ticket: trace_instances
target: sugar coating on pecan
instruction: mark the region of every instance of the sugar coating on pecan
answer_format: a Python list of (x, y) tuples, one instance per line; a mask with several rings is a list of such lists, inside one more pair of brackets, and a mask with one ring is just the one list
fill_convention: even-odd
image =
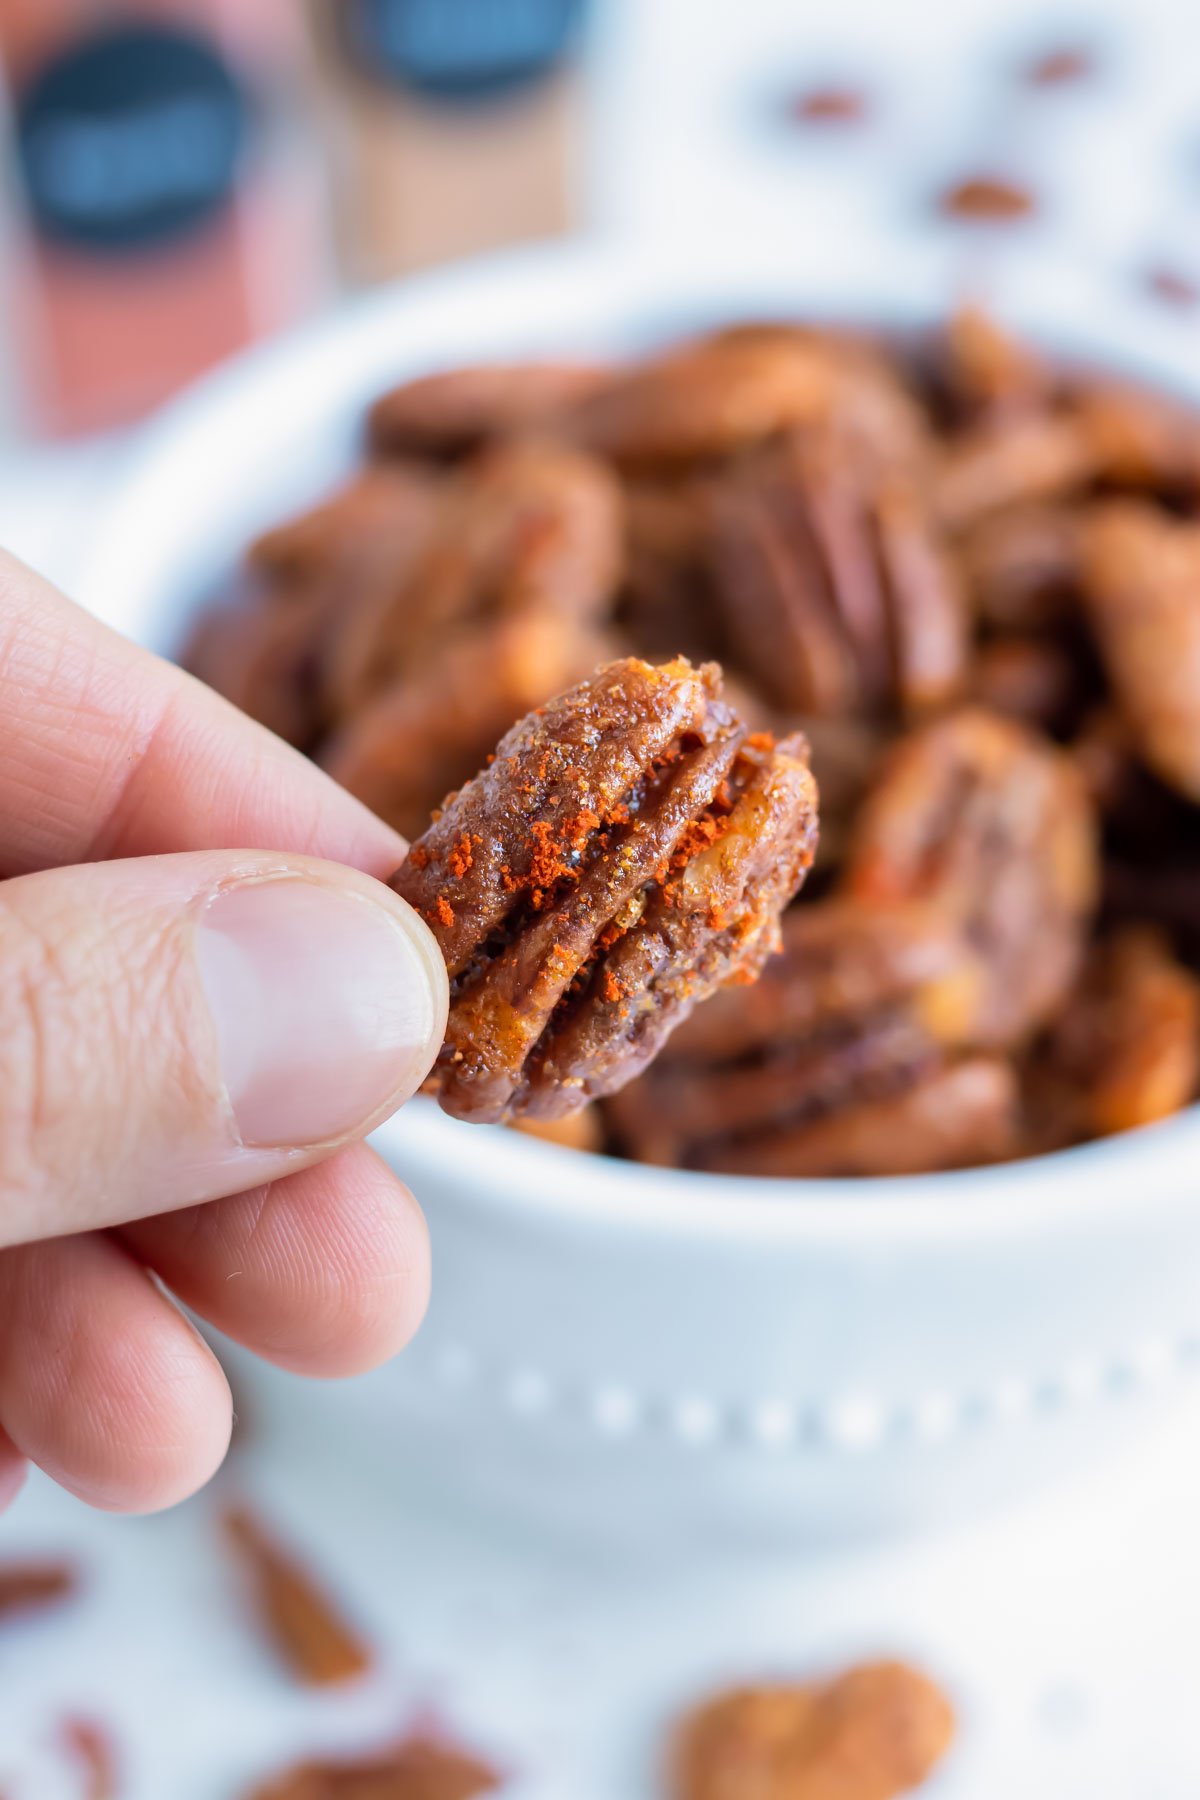
[(420, 453), (451, 457), (497, 439), (552, 431), (557, 418), (608, 381), (607, 371), (588, 365), (564, 363), (493, 364), (449, 370), (415, 378), (382, 394), (368, 413), (367, 432), (370, 448), (384, 455)]
[(450, 1025), (434, 1076), (443, 1107), (461, 1117), (484, 1121), (529, 1114), (550, 1117), (573, 1110), (631, 1079), (693, 1006), (725, 981), (752, 978), (778, 941), (779, 914), (801, 884), (816, 845), (816, 796), (802, 738), (776, 743), (750, 733), (720, 697), (719, 670), (678, 660), (659, 668), (630, 658), (610, 665), (517, 724), (502, 740), (490, 765), (461, 790), (413, 847), (392, 884), (430, 922), (451, 976)]
[(891, 1800), (923, 1783), (950, 1747), (955, 1728), (954, 1711), (944, 1692), (927, 1677), (899, 1662), (864, 1664), (823, 1685), (777, 1684), (735, 1689), (711, 1699), (682, 1722), (673, 1748), (671, 1792), (675, 1800)]
[(905, 475), (872, 466), (837, 432), (798, 434), (713, 490), (710, 506), (713, 551), (729, 640), (742, 663), (779, 705), (821, 716), (894, 706), (911, 714), (945, 701), (962, 685), (967, 649), (967, 615), (954, 571), (935, 540), (919, 496)]
[(912, 732), (893, 747), (857, 821), (843, 879), (844, 892), (864, 905), (885, 907), (917, 900), (935, 905), (956, 928), (979, 960), (981, 979), (969, 1037), (979, 1047), (1005, 1047), (1018, 1043), (1047, 1021), (1068, 991), (1082, 959), (1085, 936), (1100, 893), (1096, 821), (1080, 773), (1068, 755), (1012, 720), (971, 707)]
[(1083, 528), (1083, 586), (1085, 603), (1112, 686), (1142, 756), (1162, 778), (1192, 802), (1200, 802), (1200, 526), (1171, 518), (1139, 501), (1125, 500), (1097, 510)]

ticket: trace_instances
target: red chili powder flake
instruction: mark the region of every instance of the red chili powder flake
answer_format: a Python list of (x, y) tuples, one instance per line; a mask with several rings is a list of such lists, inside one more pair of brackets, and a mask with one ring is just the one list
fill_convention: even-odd
[(449, 871), (458, 879), (462, 879), (473, 865), (473, 854), (470, 834), (465, 831), (452, 847), (448, 860)]
[(841, 125), (861, 123), (869, 113), (869, 100), (863, 91), (849, 87), (825, 86), (798, 93), (789, 101), (787, 110), (794, 120), (807, 124), (832, 124)]
[(409, 852), (408, 860), (416, 870), (421, 871), (428, 867), (431, 857), (429, 850), (424, 845), (418, 844), (412, 847)]
[(627, 823), (631, 817), (630, 810), (627, 804), (619, 801), (608, 813), (605, 823), (609, 825), (618, 825)]
[(603, 997), (612, 1005), (625, 998), (625, 990), (610, 969), (605, 969), (604, 978), (600, 985), (600, 991)]
[(433, 919), (445, 928), (451, 928), (455, 922), (455, 913), (444, 895), (438, 895), (432, 911)]
[(1028, 189), (1006, 178), (987, 174), (965, 177), (942, 192), (939, 202), (940, 210), (948, 216), (998, 222), (1014, 220), (1031, 215), (1036, 209), (1036, 200)]
[(554, 839), (552, 824), (546, 820), (535, 820), (531, 828), (535, 844), (527, 879), (535, 891), (532, 900), (535, 909), (541, 906), (546, 891), (551, 889), (561, 880), (572, 872), (561, 847)]
[(574, 851), (578, 852), (583, 849), (591, 833), (599, 827), (601, 821), (599, 815), (589, 808), (584, 808), (578, 814), (564, 822), (563, 831), (564, 839)]
[(1094, 52), (1082, 45), (1058, 47), (1039, 55), (1027, 64), (1023, 72), (1024, 79), (1028, 85), (1041, 88), (1061, 86), (1091, 77), (1096, 73), (1097, 61)]
[(714, 817), (711, 813), (705, 813), (687, 825), (680, 837), (670, 858), (670, 867), (675, 870), (683, 869), (696, 856), (709, 847), (729, 830), (729, 816)]

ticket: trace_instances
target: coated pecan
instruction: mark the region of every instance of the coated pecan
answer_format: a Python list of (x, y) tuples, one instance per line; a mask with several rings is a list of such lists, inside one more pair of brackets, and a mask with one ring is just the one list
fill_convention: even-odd
[(872, 468), (839, 433), (800, 434), (714, 487), (711, 498), (713, 552), (729, 641), (737, 657), (779, 705), (817, 716), (892, 705), (916, 713), (953, 695), (962, 682), (967, 648), (967, 621), (962, 596), (928, 522), (918, 491), (900, 474)]
[(306, 1761), (255, 1788), (246, 1800), (471, 1800), (500, 1786), (501, 1777), (496, 1770), (470, 1752), (433, 1737), (417, 1734), (396, 1745), (359, 1757)]
[(724, 645), (710, 563), (707, 501), (708, 483), (688, 477), (670, 482), (639, 480), (626, 485), (627, 546), (625, 579), (618, 610), (619, 622), (632, 650), (649, 661), (683, 654), (696, 661), (720, 656)]
[(340, 688), (359, 705), (406, 672), (423, 667), (449, 633), (508, 617), (550, 612), (582, 626), (598, 618), (610, 604), (620, 577), (623, 546), (622, 496), (612, 473), (592, 458), (548, 443), (516, 442), (498, 445), (474, 458), (452, 479), (435, 527), (406, 580), (397, 586), (344, 656)]
[[(918, 905), (880, 910), (835, 899), (797, 908), (783, 920), (783, 950), (752, 989), (726, 989), (682, 1025), (654, 1067), (609, 1103), (617, 1138), (643, 1161), (736, 1172), (762, 1160), (779, 1172), (839, 1175), (862, 1108), (895, 1101), (902, 1114), (908, 1094), (939, 1074), (944, 1058), (965, 1040), (975, 1014), (980, 974), (977, 960), (934, 909)], [(951, 1134), (944, 1130), (930, 1134), (925, 1167), (942, 1166)], [(898, 1149), (890, 1137), (874, 1148), (881, 1169)], [(915, 1131), (917, 1111), (929, 1111), (919, 1099), (912, 1104)]]
[(1173, 956), (1163, 935), (1147, 927), (1125, 927), (1094, 947), (1078, 988), (1033, 1064), (1032, 1100), (1044, 1112), (1053, 1106), (1055, 1123), (1065, 1141), (1110, 1134), (1156, 1122), (1180, 1110), (1196, 1097), (1200, 1081), (1200, 981)]
[(417, 454), (452, 456), (475, 449), (490, 441), (535, 432), (540, 435), (552, 431), (557, 419), (586, 396), (603, 387), (611, 377), (606, 370), (582, 364), (526, 363), (449, 370), (420, 377), (389, 390), (374, 403), (368, 415), (367, 432), (370, 447), (380, 455)]
[(421, 834), (447, 795), (471, 777), (510, 724), (611, 657), (607, 641), (553, 614), (533, 614), (491, 621), (472, 632), (455, 634), (428, 662), (419, 681), (401, 678), (363, 705), (323, 749), (320, 760), (336, 780), (409, 839)]
[(675, 1800), (889, 1800), (920, 1785), (948, 1751), (955, 1729), (954, 1711), (944, 1693), (927, 1677), (901, 1663), (865, 1664), (823, 1685), (775, 1685), (736, 1689), (716, 1696), (683, 1721), (674, 1748), (671, 1790)]
[(751, 978), (778, 941), (778, 918), (811, 863), (815, 839), (815, 791), (801, 738), (775, 743), (752, 735), (720, 699), (719, 671), (678, 660), (658, 668), (633, 659), (615, 663), (520, 722), (502, 739), (492, 763), (460, 792), (410, 852), (392, 884), (430, 922), (451, 974), (450, 1025), (434, 1077), (445, 1109), (474, 1120), (566, 1113), (630, 1080), (695, 1004), (726, 980)]
[(989, 313), (976, 306), (963, 306), (951, 317), (936, 345), (938, 386), (959, 419), (1011, 413), (1043, 401), (1050, 389), (1050, 378), (1044, 363), (1026, 345), (1007, 333)]
[(1165, 515), (1147, 503), (1124, 500), (1097, 510), (1084, 525), (1082, 556), (1085, 602), (1110, 681), (1142, 757), (1161, 777), (1194, 803), (1200, 800), (1200, 527)]
[(245, 576), (227, 601), (204, 612), (182, 659), (188, 669), (250, 715), (296, 746), (312, 747), (327, 716), (346, 703), (339, 689), (339, 663), (360, 612), (366, 618), (401, 584), (429, 528), (437, 506), (438, 487), (426, 472), (398, 464), (363, 472), (329, 500), (259, 538), (247, 552)]
[(1102, 456), (1093, 436), (1076, 412), (1046, 408), (983, 421), (945, 444), (932, 484), (931, 507), (946, 530), (963, 534), (989, 515), (1037, 502), (1054, 501), (1080, 493), (1097, 477)]
[(836, 416), (859, 447), (898, 462), (924, 453), (926, 432), (919, 410), (895, 369), (866, 345), (793, 327), (766, 324), (721, 333), (625, 371), (576, 410), (572, 427), (576, 441), (628, 469), (668, 468), (723, 459), (799, 427), (825, 423)]
[(918, 899), (934, 905), (963, 933), (982, 970), (977, 1012), (967, 1035), (979, 1047), (1005, 1047), (1019, 1042), (1046, 1021), (1071, 986), (1082, 956), (1085, 933), (1097, 900), (1099, 878), (1095, 822), (1081, 776), (1071, 758), (1036, 733), (981, 709), (966, 709), (910, 734), (893, 747), (859, 817), (843, 880), (846, 893), (866, 905), (889, 906)]
[(983, 626), (1001, 632), (1042, 632), (1055, 629), (1078, 613), (1081, 510), (1073, 506), (1036, 503), (1011, 507), (983, 518), (958, 542), (957, 553), (974, 614)]

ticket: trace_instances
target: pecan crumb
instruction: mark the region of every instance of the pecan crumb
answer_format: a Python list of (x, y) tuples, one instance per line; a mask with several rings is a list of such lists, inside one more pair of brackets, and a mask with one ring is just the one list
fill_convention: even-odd
[(367, 1645), (327, 1595), (297, 1561), (279, 1545), (260, 1519), (248, 1508), (241, 1506), (226, 1511), (223, 1522), (226, 1537), (246, 1566), (263, 1627), (286, 1664), (300, 1681), (310, 1685), (331, 1685), (354, 1679), (369, 1668), (373, 1659)]
[(791, 118), (806, 124), (856, 124), (865, 121), (870, 109), (868, 97), (861, 89), (830, 85), (803, 91), (792, 97), (787, 105)]
[(1028, 188), (1004, 177), (984, 173), (964, 178), (943, 191), (939, 200), (940, 211), (951, 217), (999, 222), (1012, 221), (1029, 216), (1036, 210), (1036, 199)]
[(1090, 78), (1097, 70), (1097, 59), (1093, 51), (1083, 45), (1065, 45), (1040, 54), (1027, 64), (1023, 72), (1026, 83), (1032, 87), (1047, 88), (1066, 85)]
[(78, 1588), (78, 1573), (73, 1565), (65, 1561), (36, 1561), (0, 1563), (0, 1620), (9, 1615), (34, 1611), (53, 1604), (73, 1594)]
[(115, 1800), (118, 1793), (118, 1777), (116, 1749), (111, 1732), (96, 1720), (74, 1715), (63, 1722), (61, 1736), (64, 1747), (80, 1766), (84, 1777), (83, 1800)]

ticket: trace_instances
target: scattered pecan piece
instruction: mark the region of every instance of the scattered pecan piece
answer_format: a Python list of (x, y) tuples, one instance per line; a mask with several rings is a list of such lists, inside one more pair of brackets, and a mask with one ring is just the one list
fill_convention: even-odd
[(78, 1572), (73, 1564), (65, 1561), (38, 1561), (32, 1560), (0, 1563), (0, 1620), (52, 1605), (74, 1594), (79, 1586)]
[(791, 97), (787, 109), (791, 117), (804, 124), (816, 124), (849, 125), (862, 123), (867, 117), (870, 109), (868, 95), (860, 88), (829, 85), (808, 89)]
[(400, 679), (368, 701), (325, 745), (319, 759), (333, 778), (410, 839), (420, 834), (448, 794), (471, 776), (513, 722), (611, 657), (607, 641), (549, 613), (491, 621), (471, 633), (455, 634), (428, 662), (419, 681)]
[(610, 665), (517, 724), (500, 743), (494, 761), (450, 802), (393, 878), (393, 886), (430, 922), (451, 974), (450, 1024), (434, 1078), (445, 1110), (478, 1121), (569, 1112), (631, 1079), (696, 1003), (728, 979), (752, 979), (778, 940), (778, 916), (804, 878), (815, 846), (815, 792), (802, 739), (775, 743), (752, 736), (720, 698), (719, 670), (678, 661), (657, 668), (632, 659)]
[(1023, 76), (1028, 85), (1039, 88), (1048, 88), (1077, 83), (1093, 76), (1099, 67), (1095, 51), (1086, 45), (1064, 45), (1041, 53), (1025, 66)]
[(954, 1714), (948, 1699), (930, 1679), (900, 1663), (865, 1664), (822, 1686), (776, 1685), (735, 1690), (715, 1697), (685, 1720), (675, 1742), (671, 1788), (676, 1800), (889, 1800), (920, 1785), (945, 1755), (954, 1734)]
[(943, 191), (939, 199), (940, 211), (951, 217), (992, 222), (1010, 222), (1027, 217), (1036, 210), (1036, 198), (1029, 188), (1009, 178), (989, 173), (982, 173), (963, 178)]
[(415, 1735), (392, 1747), (357, 1758), (306, 1761), (255, 1788), (246, 1800), (469, 1800), (498, 1788), (502, 1779), (496, 1770), (467, 1751), (432, 1737)]
[(1084, 530), (1082, 554), (1084, 599), (1112, 687), (1142, 756), (1161, 777), (1193, 802), (1200, 801), (1200, 526), (1177, 521), (1145, 504), (1126, 500), (1100, 509), (1089, 519)]
[(946, 444), (933, 483), (931, 501), (934, 513), (949, 532), (964, 533), (990, 514), (1036, 502), (1057, 500), (1080, 493), (1099, 473), (1103, 453), (1092, 432), (1074, 411), (1041, 409), (1007, 418), (987, 419)]
[(602, 388), (611, 377), (604, 369), (579, 364), (528, 363), (457, 369), (423, 376), (399, 385), (381, 396), (369, 410), (367, 430), (370, 447), (378, 454), (424, 454), (454, 456), (500, 438), (552, 431), (558, 418), (584, 398)]
[(64, 1747), (80, 1766), (84, 1779), (83, 1800), (117, 1800), (119, 1781), (116, 1746), (111, 1731), (93, 1719), (76, 1716), (64, 1721), (61, 1734)]
[(893, 747), (859, 817), (843, 880), (846, 893), (864, 904), (884, 907), (916, 900), (934, 904), (964, 933), (983, 970), (977, 1013), (967, 1035), (979, 1047), (1006, 1047), (1018, 1043), (1046, 1021), (1068, 991), (1082, 959), (1085, 933), (1098, 898), (1099, 876), (1095, 820), (1080, 774), (1070, 758), (1040, 735), (981, 709), (966, 709), (908, 735)]
[(953, 695), (964, 677), (968, 624), (961, 594), (915, 489), (897, 473), (873, 471), (838, 434), (799, 435), (712, 489), (711, 503), (713, 552), (731, 647), (778, 705), (817, 715), (877, 710), (895, 701), (903, 711), (918, 712)]
[(252, 1511), (243, 1506), (227, 1510), (223, 1522), (226, 1536), (245, 1566), (263, 1626), (278, 1652), (297, 1679), (309, 1685), (331, 1685), (353, 1679), (368, 1669), (373, 1658), (366, 1644), (304, 1567), (285, 1550)]

